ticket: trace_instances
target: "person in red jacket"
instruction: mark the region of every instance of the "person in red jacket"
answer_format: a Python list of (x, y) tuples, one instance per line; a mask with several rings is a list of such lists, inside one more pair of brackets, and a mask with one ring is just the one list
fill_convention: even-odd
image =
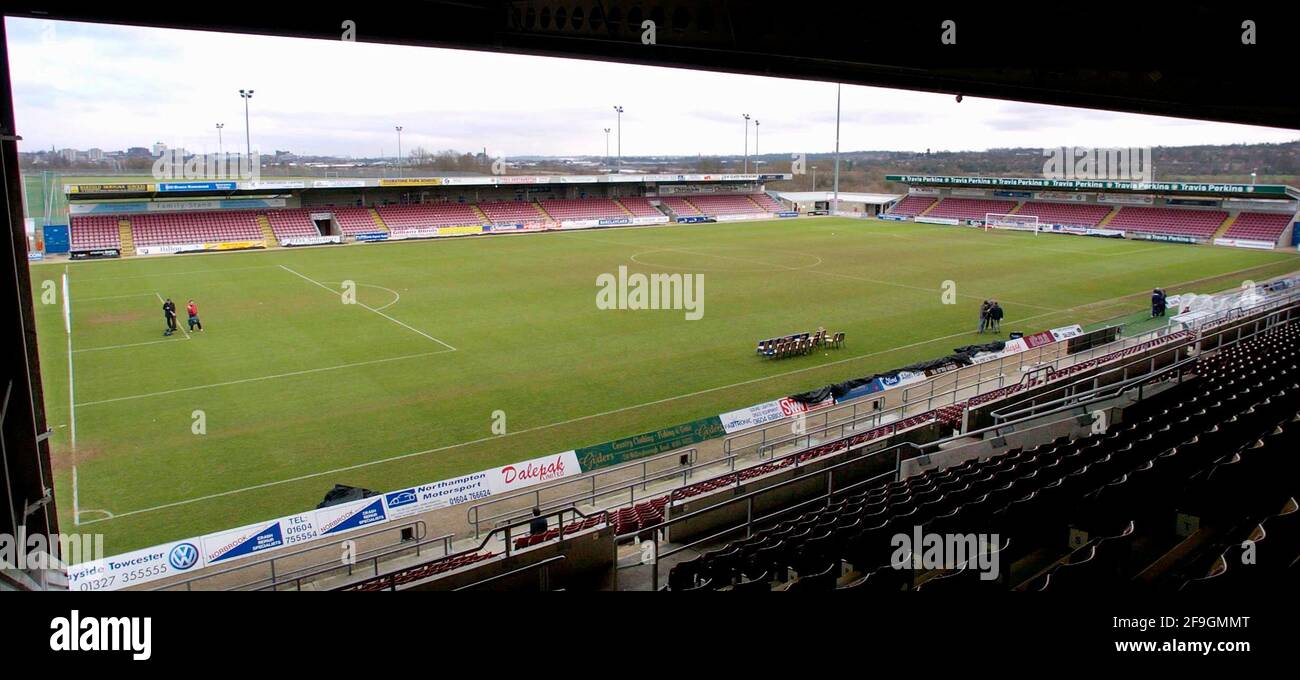
[(188, 322), (190, 330), (194, 331), (197, 325), (198, 332), (204, 331), (200, 320), (198, 316), (196, 303), (191, 299), (187, 303)]

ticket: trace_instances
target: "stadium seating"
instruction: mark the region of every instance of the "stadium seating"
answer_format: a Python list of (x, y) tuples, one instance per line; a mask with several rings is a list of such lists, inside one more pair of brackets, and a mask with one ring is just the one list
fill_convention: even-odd
[(714, 194), (700, 194), (691, 196), (690, 201), (706, 215), (749, 214), (770, 212), (781, 209), (778, 207), (770, 210), (757, 204), (753, 199), (759, 195), (733, 194), (722, 195)]
[(1291, 223), (1292, 215), (1275, 213), (1242, 212), (1224, 234), (1222, 238), (1243, 239), (1276, 242)]
[(544, 200), (540, 202), (541, 206), (553, 219), (562, 221), (573, 220), (589, 220), (605, 218), (626, 218), (630, 216), (614, 200), (605, 198), (581, 198), (577, 199), (564, 199)]
[(299, 237), (312, 237), (320, 235), (319, 229), (310, 218), (309, 211), (302, 209), (268, 211), (266, 215), (276, 238), (281, 239)]
[(749, 195), (760, 207), (769, 212), (781, 212), (787, 209), (768, 194), (763, 193)]
[(378, 213), (391, 232), (395, 234), (417, 232), (439, 227), (482, 225), (482, 220), (469, 204), (451, 203), (434, 203), (429, 204), (384, 206), (377, 208)]
[(938, 200), (934, 196), (913, 195), (909, 195), (888, 210), (887, 213), (909, 217), (913, 217), (922, 213)]
[(662, 217), (663, 213), (658, 208), (651, 204), (647, 198), (643, 197), (624, 197), (617, 200), (625, 207), (636, 217)]
[(661, 204), (675, 215), (682, 216), (697, 216), (702, 214), (698, 208), (682, 197), (669, 196), (660, 198)]
[(1136, 207), (1126, 206), (1119, 211), (1106, 226), (1128, 232), (1139, 232), (1205, 239), (1210, 238), (1227, 217), (1227, 212), (1219, 210), (1195, 210), (1160, 207)]
[(115, 216), (72, 216), (70, 222), (70, 250), (77, 251), (120, 248), (119, 217)]
[(353, 236), (359, 234), (379, 232), (383, 230), (374, 222), (370, 208), (349, 207), (345, 208), (329, 208), (340, 228), (342, 234)]
[(988, 213), (1008, 213), (1017, 205), (1015, 200), (1001, 200), (954, 198), (949, 197), (941, 200), (926, 216), (930, 217), (949, 218), (975, 220), (984, 220)]
[(507, 201), (505, 202), (491, 202), (478, 204), (478, 206), (492, 223), (514, 223), (537, 222), (545, 219), (532, 202), (526, 201)]
[[(850, 564), (853, 590), (918, 589), (951, 592), (1012, 588), (1056, 592), (1114, 592), (1136, 587), (1237, 592), (1266, 588), (1300, 557), (1300, 517), (1295, 500), (1295, 474), (1300, 468), (1300, 405), (1297, 401), (1300, 325), (1289, 324), (1229, 346), (1198, 362), (1195, 375), (1125, 410), (1123, 420), (1106, 431), (1071, 441), (1065, 437), (1036, 446), (849, 491), (838, 499), (674, 566), (668, 577), (670, 590), (719, 589), (760, 577), (776, 581), (793, 580), (788, 590), (824, 590)], [(999, 580), (973, 579), (965, 565), (938, 573), (893, 566), (893, 535), (911, 533), (914, 526), (935, 534), (998, 534)], [(1175, 513), (1198, 517), (1206, 543), (1184, 542), (1174, 534)], [(1246, 538), (1260, 543), (1261, 566), (1242, 567), (1234, 552)], [(1062, 554), (1072, 531), (1084, 538), (1084, 546)], [(1276, 527), (1270, 544), (1268, 525)]]
[(148, 213), (132, 216), (130, 220), (132, 224), (134, 241), (137, 246), (173, 245), (216, 242), (263, 241), (265, 237), (256, 218), (257, 213), (253, 211), (205, 212), (188, 212), (179, 211), (166, 213)]
[(1097, 226), (1111, 210), (1111, 206), (1099, 204), (1077, 203), (1027, 202), (1017, 211), (1017, 215), (1036, 216), (1041, 225), (1058, 224), (1067, 226), (1093, 228)]

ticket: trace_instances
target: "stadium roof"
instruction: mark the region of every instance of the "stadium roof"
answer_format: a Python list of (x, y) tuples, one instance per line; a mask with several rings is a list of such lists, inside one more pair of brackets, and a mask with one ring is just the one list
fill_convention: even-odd
[(1097, 180), (1030, 178), (1007, 178), (972, 176), (886, 175), (886, 181), (922, 186), (976, 187), (1010, 189), (1031, 189), (1090, 192), (1169, 194), (1222, 197), (1300, 200), (1300, 189), (1288, 185), (1244, 184), (1209, 182), (1150, 182), (1115, 180)]
[(228, 196), (240, 193), (278, 191), (301, 191), (317, 189), (383, 188), (455, 186), (488, 186), (492, 187), (521, 185), (662, 183), (690, 182), (695, 183), (775, 181), (791, 179), (792, 175), (777, 173), (747, 173), (720, 174), (618, 174), (596, 175), (502, 175), (442, 177), (290, 179), (208, 181), (192, 180), (64, 184), (64, 192), (70, 200), (97, 200), (107, 198), (136, 198), (186, 195)]
[[(896, 194), (858, 193), (840, 192), (838, 196), (840, 201), (873, 204), (887, 204), (903, 197)], [(798, 201), (830, 201), (835, 199), (835, 193), (831, 191), (812, 191), (810, 192), (777, 192), (778, 196), (785, 200)]]

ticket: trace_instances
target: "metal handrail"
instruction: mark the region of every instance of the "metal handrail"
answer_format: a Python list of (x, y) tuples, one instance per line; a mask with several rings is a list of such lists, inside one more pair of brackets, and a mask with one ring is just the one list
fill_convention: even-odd
[[(714, 464), (717, 460), (701, 464), (697, 462), (698, 450), (695, 446), (666, 452), (649, 457), (594, 471), (581, 477), (557, 480), (543, 485), (538, 485), (506, 495), (495, 497), (473, 505), (466, 511), (467, 523), (475, 526), (475, 537), (479, 537), (481, 524), (520, 514), (520, 512), (512, 511), (480, 518), (480, 509), (531, 495), (534, 497), (532, 507), (542, 507), (540, 497), (543, 492), (567, 485), (590, 480), (593, 488), (589, 491), (564, 496), (561, 500), (599, 495), (605, 495), (605, 491), (610, 488), (623, 488), (624, 481), (602, 487), (596, 487), (596, 478), (640, 466), (642, 470), (641, 479), (633, 484), (647, 484), (651, 481), (657, 481), (661, 477), (649, 478), (648, 467), (650, 463), (683, 455), (690, 455), (690, 464), (684, 468), (675, 469), (669, 476), (675, 476), (685, 471), (688, 477), (698, 464), (701, 467)], [(555, 500), (548, 502), (554, 508)]]
[[(379, 565), (380, 559), (397, 553), (406, 552), (415, 547), (417, 558), (419, 554), (420, 545), (443, 542), (444, 557), (451, 555), (451, 544), (454, 534), (446, 534), (441, 536), (418, 541), (413, 545), (390, 546), (388, 550), (372, 556), (366, 556), (364, 560), (372, 563), (376, 575), (379, 575)], [(250, 589), (255, 591), (278, 590), (278, 586), (291, 580), (295, 583), (295, 590), (301, 591), (303, 581), (308, 580), (334, 572), (346, 566), (348, 570), (348, 575), (352, 575), (352, 565), (363, 560), (357, 560), (352, 563), (319, 568), (309, 573), (299, 573), (295, 578)]]
[(566, 559), (566, 555), (559, 555), (534, 563), (485, 579), (452, 589), (452, 593), (476, 587), (521, 573), (535, 569), (542, 568), (541, 581), (541, 587), (543, 591), (548, 589), (548, 580), (549, 565), (558, 561), (562, 561)]
[(334, 542), (304, 546), (300, 549), (285, 553), (278, 553), (254, 561), (238, 564), (227, 569), (205, 574), (197, 574), (188, 578), (150, 589), (151, 590), (169, 590), (184, 584), (187, 590), (192, 590), (191, 585), (196, 582), (234, 573), (270, 563), (272, 578), (275, 578), (274, 562), (280, 560), (335, 546), (345, 541), (353, 541), (391, 531), (398, 530), (408, 528), (415, 528), (417, 539), (422, 539), (428, 531), (424, 520), (414, 520), (406, 523), (394, 525), (386, 525), (368, 532), (341, 537)]
[[(639, 529), (637, 533), (653, 535), (656, 548), (652, 565), (652, 586), (658, 591), (658, 567), (660, 559), (691, 548), (695, 545), (744, 528), (751, 528), (754, 523), (762, 520), (753, 518), (753, 499), (791, 484), (806, 482), (811, 475), (794, 475), (789, 479), (738, 495), (713, 505), (686, 513), (673, 518), (667, 518), (657, 524)], [(913, 442), (902, 442), (879, 450), (844, 460), (821, 469), (815, 474), (824, 474), (827, 478), (827, 491), (811, 501), (827, 499), (893, 474), (896, 478), (901, 466), (901, 450), (905, 447), (918, 447)], [(661, 553), (657, 549), (659, 538), (663, 530), (675, 524), (690, 520), (740, 502), (745, 502), (749, 505), (746, 523)], [(838, 488), (833, 487), (833, 472), (866, 459), (883, 456), (893, 451), (896, 459), (894, 472), (881, 474)], [(768, 515), (769, 518), (790, 511), (788, 507), (781, 511)], [(803, 501), (792, 508), (810, 502)]]
[[(529, 519), (492, 529), (477, 546), (451, 554), (443, 556), (440, 560), (461, 555), (481, 552), (499, 534), (504, 543), (504, 556), (509, 558), (513, 545), (511, 530), (518, 527), (529, 525), (534, 518)], [(552, 513), (538, 515), (544, 518), (556, 517), (560, 533), (556, 540), (562, 543), (570, 539), (570, 534), (564, 531), (565, 526), (563, 518), (566, 513), (570, 513), (574, 516), (584, 520), (592, 517), (575, 508), (565, 508)], [(366, 580), (348, 584), (346, 587), (353, 587), (361, 584), (388, 577), (406, 570), (416, 568), (432, 562), (428, 562), (396, 570), (383, 574), (379, 574)]]
[[(566, 507), (576, 507), (578, 499), (590, 499), (590, 504), (596, 505), (596, 498), (628, 491), (628, 501), (602, 507), (606, 511), (636, 504), (637, 500), (635, 493), (639, 485), (644, 492), (650, 483), (681, 476), (684, 485), (688, 481), (692, 473), (698, 470), (716, 465), (726, 464), (733, 473), (738, 455), (733, 454), (678, 470), (665, 471), (654, 476), (626, 483), (613, 484), (588, 492), (579, 493), (554, 499), (545, 504), (534, 506), (543, 511)], [(478, 519), (479, 523), (498, 519), (524, 517), (531, 513), (531, 508)], [(478, 528), (476, 523), (476, 537)]]
[[(994, 419), (1012, 421), (1023, 418), (1037, 417), (1034, 413), (1039, 409), (1056, 403), (1073, 402), (1079, 404), (1117, 396), (1135, 385), (1140, 388), (1143, 384), (1177, 370), (1181, 380), (1182, 367), (1197, 363), (1200, 359), (1200, 355), (1186, 358), (1164, 367), (1117, 383), (1097, 387), (1086, 392), (1071, 394), (1039, 404), (1033, 404), (1029, 407), (1008, 413), (1004, 410), (992, 412)], [(1237, 337), (1227, 341), (1216, 347), (1215, 351), (1238, 343), (1247, 341), (1279, 325), (1278, 323), (1272, 323), (1261, 328), (1257, 328), (1249, 335)], [(1104, 372), (1061, 387), (1070, 387), (1081, 382), (1094, 381), (1103, 375), (1127, 368), (1130, 364), (1123, 367), (1116, 367)], [(1103, 392), (1111, 389), (1115, 393), (1109, 397), (1089, 398), (1090, 394)], [(1188, 344), (1194, 344), (1200, 341), (1200, 336), (1193, 336)], [(1007, 422), (995, 423), (994, 428), (1006, 426)], [(1011, 408), (1027, 400), (1022, 400), (1007, 406)], [(1168, 349), (1180, 349), (1181, 346)]]

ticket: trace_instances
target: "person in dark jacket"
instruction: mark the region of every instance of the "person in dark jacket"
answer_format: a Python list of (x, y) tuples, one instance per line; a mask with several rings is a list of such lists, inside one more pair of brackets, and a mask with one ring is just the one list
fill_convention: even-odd
[(167, 326), (165, 331), (165, 335), (169, 336), (179, 329), (176, 318), (176, 308), (174, 303), (169, 298), (164, 301), (163, 308), (165, 319)]
[(1162, 289), (1156, 288), (1153, 292), (1151, 300), (1152, 310), (1151, 314), (1152, 318), (1165, 316), (1167, 302), (1165, 294)]
[(988, 314), (991, 325), (991, 330), (994, 332), (1000, 332), (1000, 322), (1004, 316), (1004, 312), (999, 303), (995, 300), (991, 302)]
[(546, 518), (540, 516), (540, 509), (535, 507), (532, 511), (533, 517), (529, 524), (530, 534), (543, 534), (547, 531), (548, 525)]
[(989, 313), (991, 305), (989, 300), (985, 300), (982, 304), (980, 310), (979, 332), (980, 334), (984, 333), (989, 323)]

